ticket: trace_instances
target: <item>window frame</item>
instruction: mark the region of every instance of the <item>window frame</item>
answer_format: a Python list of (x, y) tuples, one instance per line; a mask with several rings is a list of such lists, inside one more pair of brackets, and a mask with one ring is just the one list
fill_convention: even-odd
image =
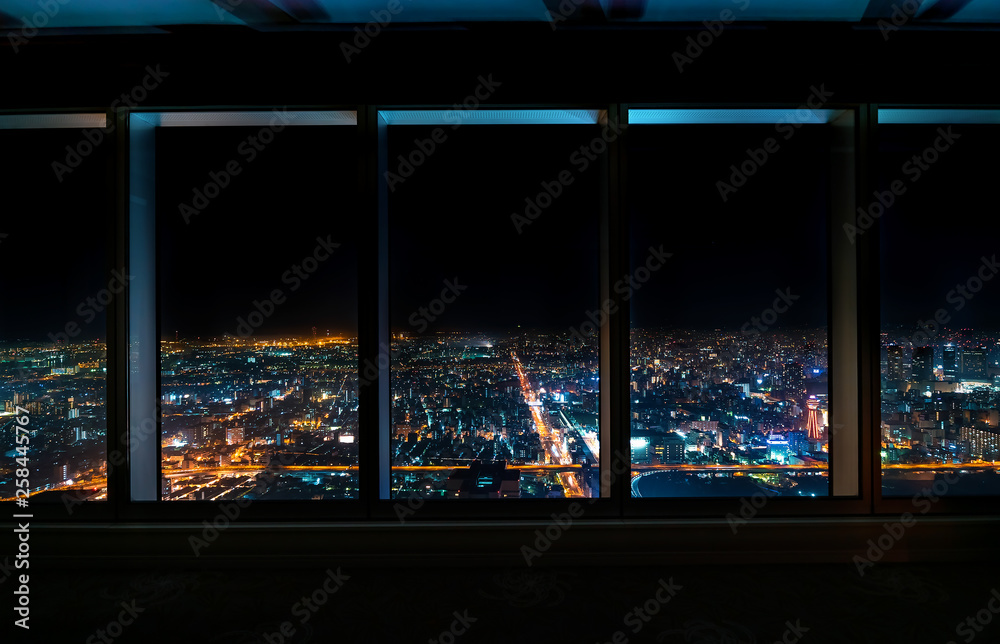
[[(864, 299), (871, 309), (866, 321), (872, 325), (868, 332), (871, 350), (866, 354), (871, 363), (866, 370), (871, 382), (872, 403), (869, 421), (872, 429), (867, 453), (870, 459), (872, 510), (874, 514), (921, 514), (913, 497), (883, 497), (881, 458), (876, 457), (881, 452), (881, 401), (882, 397), (880, 356), (881, 340), (881, 273), (880, 240), (883, 233), (880, 219), (879, 225), (873, 226), (858, 240), (869, 247), (866, 256), (871, 258), (871, 270)], [(885, 110), (894, 110), (899, 117), (905, 115), (918, 118), (912, 123), (942, 124), (968, 122), (994, 125), (1000, 130), (1000, 105), (886, 103), (873, 103), (869, 105), (871, 123), (868, 147), (870, 151), (870, 168), (865, 178), (868, 184), (862, 194), (870, 194), (879, 187), (879, 129), (896, 124), (908, 124), (906, 120), (895, 123), (879, 123), (879, 112)], [(996, 515), (996, 502), (1000, 499), (1000, 495), (938, 497), (925, 516), (960, 515)], [(983, 117), (989, 116), (990, 120), (977, 121), (949, 120), (920, 120), (936, 117), (958, 119), (970, 117), (969, 112), (981, 112)]]
[[(127, 444), (118, 415), (120, 400), (117, 385), (118, 372), (113, 367), (120, 358), (120, 328), (117, 324), (116, 312), (127, 296), (127, 291), (116, 295), (106, 310), (105, 338), (107, 372), (105, 382), (106, 425), (105, 430), (105, 461), (107, 469), (107, 500), (94, 502), (86, 501), (37, 504), (30, 503), (27, 512), (36, 521), (78, 523), (92, 521), (112, 521), (117, 517), (121, 501), (121, 488), (114, 484), (122, 467), (113, 467), (111, 463), (113, 454), (122, 455), (122, 449), (112, 449), (112, 445)], [(0, 110), (0, 129), (59, 129), (81, 131), (96, 128), (114, 127), (114, 115), (105, 107), (91, 107), (72, 109), (18, 110)], [(110, 150), (104, 153), (106, 158), (104, 191), (107, 211), (104, 215), (105, 258), (101, 265), (105, 276), (122, 264), (116, 250), (116, 238), (118, 234), (118, 221), (114, 209), (117, 197), (114, 179), (117, 168), (116, 153)], [(13, 501), (0, 503), (0, 508), (9, 508), (12, 513), (25, 513), (24, 509), (18, 509)], [(114, 132), (108, 138), (116, 139)], [(113, 144), (104, 142), (107, 147)]]
[[(822, 110), (841, 111), (841, 123), (835, 125), (833, 120), (822, 124), (828, 127), (840, 127), (847, 131), (838, 132), (837, 145), (851, 145), (849, 153), (841, 153), (843, 165), (831, 168), (831, 183), (837, 177), (847, 185), (842, 202), (832, 205), (827, 227), (827, 305), (828, 355), (831, 377), (829, 388), (832, 420), (834, 408), (846, 419), (847, 428), (856, 427), (856, 431), (843, 433), (835, 453), (832, 440), (828, 471), (831, 492), (829, 496), (811, 498), (772, 497), (759, 507), (752, 505), (753, 517), (802, 517), (865, 514), (869, 509), (870, 471), (864, 467), (866, 429), (862, 413), (865, 393), (861, 387), (856, 359), (860, 313), (857, 308), (858, 263), (862, 255), (842, 236), (842, 223), (853, 220), (859, 188), (861, 146), (868, 124), (863, 103), (832, 102), (822, 106)], [(709, 117), (705, 124), (759, 124), (776, 123), (772, 119), (792, 113), (802, 106), (789, 103), (741, 103), (736, 105), (717, 103), (624, 103), (621, 107), (626, 119), (633, 110), (646, 110), (640, 125), (683, 125), (699, 116)], [(748, 497), (629, 497), (625, 505), (625, 516), (648, 518), (683, 517), (740, 517)], [(688, 112), (681, 121), (651, 121), (658, 110)], [(627, 394), (623, 414), (617, 418), (627, 441), (631, 431), (629, 400)], [(628, 274), (632, 268), (628, 262), (629, 236), (626, 231), (623, 235), (625, 245), (621, 250), (627, 262), (618, 268), (618, 274)], [(848, 493), (834, 494), (837, 472), (848, 480)], [(855, 467), (835, 470), (836, 455), (843, 459), (854, 460)], [(630, 215), (626, 200), (623, 204), (620, 226), (628, 228)], [(627, 387), (631, 383), (627, 358), (620, 376)], [(626, 157), (622, 162), (624, 196), (628, 195)], [(623, 339), (625, 356), (631, 351), (628, 326)], [(835, 391), (858, 392), (856, 401), (849, 396), (835, 395)], [(625, 139), (637, 136), (633, 128), (626, 128)], [(627, 157), (627, 144), (620, 154)], [(838, 277), (836, 270), (849, 272)], [(852, 452), (857, 453), (857, 459), (851, 459)], [(849, 122), (842, 119), (849, 114)]]
[[(129, 297), (127, 309), (123, 313), (130, 338), (133, 331), (142, 333), (144, 338), (129, 347), (129, 353), (142, 351), (152, 343), (153, 358), (140, 365), (142, 381), (131, 377), (123, 385), (129, 408), (124, 411), (131, 427), (146, 415), (140, 409), (156, 408), (156, 445), (137, 449), (146, 460), (144, 472), (131, 468), (139, 459), (131, 459), (121, 477), (125, 492), (120, 514), (128, 521), (156, 521), (201, 520), (228, 525), (230, 520), (255, 521), (356, 520), (366, 517), (360, 490), (365, 465), (361, 453), (365, 441), (359, 426), (359, 497), (354, 499), (295, 500), (254, 502), (241, 506), (232, 501), (165, 501), (161, 499), (134, 499), (133, 486), (155, 468), (155, 481), (146, 481), (158, 498), (162, 464), (161, 455), (162, 419), (160, 415), (160, 315), (159, 272), (161, 268), (156, 250), (155, 173), (155, 129), (164, 126), (193, 127), (266, 126), (277, 109), (315, 117), (315, 122), (290, 122), (287, 126), (303, 127), (332, 125), (353, 128), (358, 146), (359, 177), (362, 173), (359, 111), (353, 105), (299, 106), (274, 104), (233, 108), (180, 107), (121, 108), (117, 113), (121, 137), (119, 153), (127, 172), (120, 176), (121, 217), (126, 230), (122, 251), (129, 259), (129, 270), (139, 272), (129, 286), (140, 286), (139, 298)], [(154, 258), (141, 267), (134, 259), (139, 242), (152, 249)], [(353, 115), (353, 123), (339, 123), (347, 113)], [(145, 229), (139, 229), (140, 217), (150, 218)], [(359, 313), (365, 304), (359, 289)], [(359, 346), (363, 329), (359, 318)], [(135, 325), (133, 319), (144, 319), (142, 324)], [(143, 317), (151, 311), (153, 318)], [(128, 370), (128, 363), (119, 367)]]
[[(378, 371), (378, 376), (372, 384), (376, 391), (379, 448), (376, 472), (370, 505), (373, 518), (400, 520), (472, 518), (481, 519), (534, 518), (558, 516), (606, 518), (620, 516), (620, 502), (614, 495), (614, 482), (609, 490), (603, 483), (611, 466), (610, 446), (615, 443), (615, 428), (612, 422), (610, 375), (612, 371), (609, 326), (616, 316), (612, 314), (599, 333), (600, 397), (600, 468), (602, 485), (599, 498), (580, 501), (570, 498), (548, 499), (427, 499), (419, 503), (389, 498), (391, 465), (391, 365)], [(593, 112), (593, 125), (600, 125), (612, 120), (616, 114), (612, 106), (592, 104), (497, 104), (458, 111), (454, 105), (368, 105), (369, 135), (377, 141), (377, 173), (372, 173), (370, 186), (378, 212), (375, 234), (378, 240), (378, 301), (377, 346), (389, 346), (391, 340), (389, 278), (390, 257), (387, 171), (389, 162), (388, 133), (392, 124), (453, 125), (444, 116), (456, 112), (462, 125), (544, 124), (552, 126), (589, 123), (583, 113)], [(599, 215), (599, 301), (606, 301), (610, 292), (608, 276), (608, 235), (609, 215), (608, 200), (604, 198)], [(608, 160), (617, 143), (612, 142), (605, 154), (601, 155), (600, 176), (602, 194), (609, 194), (613, 164)], [(375, 364), (379, 364), (377, 354), (367, 356)]]
[[(878, 276), (880, 225), (856, 239), (853, 275), (836, 275), (830, 269), (828, 299), (839, 284), (856, 306), (856, 319), (847, 325), (856, 329), (856, 356), (842, 356), (857, 372), (858, 456), (858, 496), (805, 499), (771, 499), (756, 516), (800, 518), (830, 516), (872, 518), (912, 511), (913, 503), (908, 499), (881, 497), (880, 431), (880, 306)], [(447, 105), (296, 105), (287, 108), (305, 111), (356, 110), (360, 209), (358, 344), (359, 368), (368, 360), (378, 364), (379, 344), (387, 327), (387, 253), (384, 202), (385, 143), (378, 113), (383, 110), (447, 109)], [(380, 409), (382, 389), (390, 384), (381, 374), (359, 388), (359, 498), (327, 501), (277, 501), (249, 506), (239, 520), (330, 522), (335, 527), (366, 519), (385, 526), (401, 522), (396, 501), (380, 498), (379, 441), (390, 439), (380, 428), (390, 420)], [(627, 218), (628, 161), (623, 143), (629, 138), (627, 111), (632, 107), (670, 109), (790, 108), (789, 104), (655, 103), (613, 103), (603, 106), (609, 118), (623, 124), (625, 132), (608, 149), (602, 171), (605, 181), (601, 231), (602, 265), (600, 274), (602, 299), (612, 276), (629, 271), (629, 228)], [(105, 113), (116, 148), (108, 163), (108, 188), (116, 211), (109, 217), (107, 269), (127, 264), (130, 248), (130, 192), (136, 178), (130, 166), (130, 115), (151, 112), (269, 111), (278, 104), (233, 107), (179, 107), (38, 109), (2, 111), (0, 117)], [(82, 521), (153, 522), (212, 519), (219, 515), (219, 503), (190, 501), (177, 503), (132, 501), (130, 461), (119, 467), (109, 467), (107, 502), (77, 504), (70, 515), (64, 508), (33, 506), (34, 518), (65, 524)], [(610, 437), (607, 449), (629, 455), (629, 320), (627, 315), (612, 315), (601, 335), (601, 468), (614, 465), (613, 457), (605, 454), (605, 431)], [(660, 520), (688, 518), (724, 520), (727, 513), (739, 512), (739, 497), (631, 499), (629, 482), (614, 481), (608, 498), (594, 504), (580, 520)], [(131, 288), (114, 302), (107, 317), (107, 446), (128, 438), (130, 416), (129, 321)], [(853, 144), (854, 207), (858, 207), (877, 184), (878, 109), (1000, 109), (997, 105), (945, 104), (881, 104), (864, 102), (831, 104), (832, 108), (855, 109)], [(424, 507), (406, 518), (446, 526), (446, 520), (475, 519), (458, 525), (477, 525), (510, 519), (546, 519), (570, 508), (569, 499), (511, 499), (469, 504), (446, 499), (453, 508)], [(991, 515), (990, 497), (942, 498), (927, 515)], [(592, 105), (493, 105), (497, 109), (592, 109)], [(839, 221), (831, 217), (828, 243), (843, 235)], [(379, 292), (377, 307), (359, 294)], [(836, 323), (829, 326), (831, 359)], [(290, 526), (274, 523), (276, 531)]]

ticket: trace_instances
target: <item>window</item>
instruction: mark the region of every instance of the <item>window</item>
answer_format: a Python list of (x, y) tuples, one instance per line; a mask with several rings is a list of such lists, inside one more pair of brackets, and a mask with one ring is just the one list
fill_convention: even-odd
[[(358, 202), (358, 173), (366, 159), (354, 111), (121, 112), (118, 123), (127, 126), (127, 242), (116, 238), (107, 178), (117, 162), (96, 139), (105, 115), (0, 116), (0, 143), (26, 153), (5, 159), (6, 177), (34, 189), (12, 193), (11, 211), (47, 212), (47, 217), (9, 217), (0, 231), (0, 262), (23, 303), (0, 310), (0, 437), (9, 460), (0, 475), (10, 485), (24, 457), (37, 500), (108, 499), (108, 455), (126, 460), (130, 501), (359, 500), (352, 512), (378, 514), (389, 502), (414, 497), (445, 500), (610, 498), (609, 453), (615, 444), (628, 450), (632, 476), (614, 512), (641, 514), (710, 497), (831, 497), (808, 508), (853, 508), (870, 482), (887, 509), (925, 490), (955, 498), (998, 495), (1000, 339), (990, 320), (994, 263), (988, 219), (971, 227), (948, 225), (950, 213), (971, 212), (987, 201), (1000, 118), (994, 110), (878, 108), (871, 198), (855, 199), (855, 134), (865, 110), (847, 107), (728, 109), (624, 106), (624, 138), (611, 159), (608, 113), (584, 109), (371, 109), (380, 167), (367, 169), (371, 202)], [(859, 342), (858, 327), (879, 325), (880, 394), (871, 452), (861, 453)], [(608, 322), (607, 302), (626, 305), (628, 329)], [(880, 260), (878, 285), (855, 272), (876, 256)], [(27, 418), (32, 452), (18, 452), (20, 418)], [(129, 369), (120, 386), (109, 386), (117, 363)], [(115, 425), (115, 405), (127, 412), (128, 428)], [(619, 193), (625, 217), (611, 222)], [(879, 317), (859, 312), (877, 300)]]
[(993, 279), (1000, 269), (997, 265), (993, 217), (983, 216), (992, 200), (997, 165), (991, 161), (1000, 142), (1000, 115), (990, 110), (879, 109), (878, 187), (866, 208), (859, 235), (879, 221), (881, 249), (881, 426), (882, 495), (886, 497), (913, 497), (931, 489), (934, 498), (1000, 494), (997, 461), (1000, 457), (1000, 358), (995, 313), (1000, 287)]
[(390, 496), (458, 499), (599, 497), (602, 441), (599, 339), (600, 319), (587, 317), (599, 312), (600, 225), (604, 141), (597, 110), (484, 110), (479, 112), (381, 111), (384, 138), (384, 203), (387, 207), (391, 371)]
[[(358, 173), (357, 129), (354, 112), (292, 112), (279, 108), (270, 112), (133, 114), (133, 167), (155, 162), (155, 250), (158, 302), (138, 300), (132, 308), (146, 340), (159, 347), (159, 441), (161, 477), (159, 489), (151, 489), (148, 470), (132, 484), (144, 500), (296, 500), (349, 499), (358, 497), (358, 298), (356, 185)], [(134, 198), (132, 259), (143, 276), (145, 289), (152, 287), (151, 226), (141, 198)], [(157, 335), (150, 337), (146, 313), (156, 306)], [(147, 189), (141, 182), (133, 182), (133, 197)], [(132, 424), (141, 432), (146, 418)], [(154, 443), (145, 452), (147, 468)]]
[[(852, 110), (806, 109), (805, 105), (789, 110), (630, 109), (627, 152), (631, 271), (615, 285), (631, 306), (630, 450), (633, 467), (632, 497), (788, 496), (821, 497), (839, 493), (831, 491), (830, 456), (835, 442), (844, 438), (845, 456), (857, 440), (857, 425), (837, 433), (847, 423), (836, 418), (834, 378), (838, 376), (831, 352), (831, 261), (839, 268), (853, 266), (853, 253), (844, 254), (841, 237), (831, 258), (830, 222), (850, 212), (853, 178), (850, 168), (854, 118)], [(857, 494), (856, 471), (844, 470), (842, 494)], [(856, 368), (852, 358), (844, 364), (845, 372)], [(843, 408), (841, 419), (852, 418), (851, 411)], [(838, 313), (849, 317), (853, 308)]]
[(107, 320), (129, 279), (121, 266), (112, 266), (109, 253), (112, 210), (106, 180), (111, 145), (105, 142), (106, 115), (102, 114), (0, 116), (0, 171), (7, 187), (0, 233), (0, 269), (4, 302), (0, 309), (0, 449), (5, 457), (0, 473), (5, 500), (24, 490), (31, 492), (31, 501), (60, 503), (67, 493), (77, 500), (107, 500), (108, 395), (107, 388), (108, 341)]

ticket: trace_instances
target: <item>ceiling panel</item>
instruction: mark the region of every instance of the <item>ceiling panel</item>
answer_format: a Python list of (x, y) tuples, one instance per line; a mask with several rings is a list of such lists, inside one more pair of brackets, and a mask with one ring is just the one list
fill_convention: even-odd
[(166, 2), (155, 2), (131, 0), (68, 0), (63, 4), (58, 4), (57, 0), (51, 0), (55, 7), (51, 16), (40, 10), (38, 0), (2, 0), (2, 11), (16, 19), (27, 18), (30, 24), (47, 28), (96, 27), (149, 26), (187, 24), (243, 24), (229, 12), (218, 7), (209, 0), (170, 0)]
[[(380, 18), (384, 19), (389, 12), (393, 21), (408, 22), (502, 21), (548, 21), (547, 6), (542, 0), (398, 0), (394, 3), (390, 0), (315, 0), (329, 14), (332, 22), (351, 23), (366, 23)], [(390, 13), (390, 5), (397, 11), (394, 15)]]
[(739, 21), (859, 21), (864, 14), (869, 0), (661, 0), (649, 0), (642, 21), (665, 22), (695, 22), (725, 19)]
[[(259, 0), (171, 0), (164, 2), (128, 0), (62, 0), (52, 0), (52, 16), (40, 10), (38, 0), (4, 0), (2, 10), (8, 18), (6, 27), (16, 27), (24, 17), (32, 26), (44, 29), (103, 28), (144, 28), (175, 25), (244, 25), (264, 29), (296, 28), (304, 25), (384, 23), (436, 23), (488, 21), (521, 22), (548, 22), (554, 11), (557, 24), (566, 25), (583, 22), (699, 22), (723, 19), (729, 21), (872, 21), (890, 17), (895, 7), (906, 5), (906, 0)], [(914, 18), (907, 18), (905, 23), (1000, 23), (1000, 0), (923, 0)], [(558, 15), (565, 6), (565, 21)]]

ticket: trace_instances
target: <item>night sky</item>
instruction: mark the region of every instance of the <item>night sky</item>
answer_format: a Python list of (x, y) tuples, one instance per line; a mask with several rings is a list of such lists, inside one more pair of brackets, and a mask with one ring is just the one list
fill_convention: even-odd
[[(447, 136), (424, 163), (390, 193), (391, 318), (393, 329), (430, 332), (437, 330), (516, 331), (517, 324), (525, 328), (565, 330), (586, 321), (586, 313), (599, 307), (598, 276), (599, 166), (593, 161), (586, 169), (570, 160), (572, 154), (601, 133), (597, 125), (464, 125), (456, 129), (447, 124), (441, 127)], [(408, 156), (415, 148), (414, 139), (430, 138), (436, 126), (392, 126), (389, 130), (389, 171), (396, 171), (399, 155)], [(525, 215), (526, 198), (536, 199), (543, 190), (541, 183), (557, 181), (560, 171), (570, 171), (572, 179), (541, 213), (518, 231), (511, 214)], [(434, 320), (418, 326), (410, 325), (410, 316), (440, 296), (445, 280), (457, 278), (467, 288)]]
[(937, 125), (882, 125), (879, 130), (880, 140), (882, 190), (887, 189), (891, 181), (901, 179), (907, 189), (881, 217), (883, 265), (881, 289), (883, 323), (891, 325), (903, 325), (915, 331), (917, 322), (932, 317), (937, 309), (944, 308), (952, 320), (946, 324), (954, 328), (969, 327), (979, 330), (998, 329), (995, 303), (1000, 299), (1000, 279), (990, 279), (970, 301), (955, 292), (951, 297), (965, 303), (960, 306), (949, 298), (949, 292), (975, 276), (982, 265), (981, 257), (1000, 256), (1000, 242), (996, 217), (997, 151), (1000, 144), (1000, 131), (994, 126), (972, 125), (954, 125), (951, 130), (960, 137), (913, 181), (916, 171), (905, 172), (901, 167), (915, 154), (919, 154), (939, 136)]
[[(636, 125), (629, 131), (628, 190), (633, 262), (643, 263), (651, 245), (675, 254), (632, 297), (633, 327), (738, 328), (773, 305), (777, 289), (799, 296), (771, 327), (826, 326), (828, 174), (828, 130), (820, 126), (803, 126), (787, 139), (772, 125)], [(731, 163), (738, 167), (748, 158), (746, 150), (760, 148), (769, 137), (775, 138), (779, 148), (734, 192), (727, 191), (724, 202), (716, 181), (730, 182)]]
[(3, 204), (0, 219), (0, 289), (3, 299), (0, 309), (0, 340), (49, 341), (48, 333), (64, 332), (68, 322), (78, 325), (80, 329), (71, 341), (105, 339), (106, 319), (102, 305), (89, 305), (85, 298), (96, 296), (107, 284), (106, 250), (112, 212), (107, 185), (107, 154), (114, 152), (113, 145), (104, 141), (59, 181), (52, 167), (53, 162), (65, 163), (67, 145), (76, 147), (83, 139), (81, 130), (0, 130), (0, 174), (3, 178)]
[[(267, 300), (274, 289), (281, 289), (284, 299), (255, 331), (254, 336), (311, 335), (314, 325), (320, 334), (357, 334), (357, 241), (359, 216), (355, 205), (358, 169), (354, 126), (289, 127), (275, 134), (274, 139), (261, 150), (243, 142), (260, 131), (260, 127), (164, 128), (157, 129), (157, 213), (159, 232), (161, 335), (165, 338), (191, 338), (239, 333), (240, 319), (257, 310), (253, 302)], [(193, 204), (193, 189), (204, 189), (211, 172), (220, 172), (234, 159), (241, 168), (224, 190), (186, 224), (178, 204)], [(340, 244), (325, 261), (317, 262), (304, 280), (293, 271), (318, 246), (317, 237)]]
[[(237, 332), (238, 322), (277, 287), (288, 297), (256, 331), (257, 336), (322, 333), (356, 333), (358, 213), (354, 202), (357, 175), (354, 127), (286, 128), (251, 161), (239, 146), (260, 128), (162, 128), (156, 133), (162, 337), (201, 337)], [(440, 296), (446, 278), (468, 288), (425, 331), (578, 327), (597, 306), (599, 165), (582, 170), (570, 156), (599, 132), (596, 126), (464, 126), (454, 130), (445, 124), (446, 140), (390, 194), (391, 314), (393, 329), (414, 331), (411, 314)], [(723, 203), (716, 184), (776, 130), (771, 126), (631, 126), (628, 189), (633, 258), (642, 262), (651, 244), (674, 254), (632, 297), (633, 327), (737, 328), (772, 305), (778, 288), (801, 296), (775, 326), (822, 326), (826, 321), (827, 130), (821, 127), (801, 127), (755, 174)], [(80, 314), (80, 305), (107, 285), (106, 246), (108, 219), (106, 145), (101, 146), (59, 184), (50, 166), (82, 137), (77, 130), (0, 131), (5, 154), (0, 161), (7, 187), (0, 243), (0, 263), (9, 305), (0, 308), (0, 338), (42, 340), (74, 321), (83, 329), (74, 340), (105, 337), (104, 312)], [(883, 323), (911, 325), (946, 307), (955, 327), (996, 328), (991, 307), (1000, 286), (991, 282), (958, 312), (948, 292), (974, 275), (984, 257), (997, 253), (992, 213), (995, 164), (986, 163), (1000, 147), (998, 128), (962, 125), (952, 129), (964, 135), (915, 181), (901, 171), (901, 164), (933, 142), (938, 126), (884, 126), (880, 129), (882, 189), (893, 179), (904, 178), (908, 189), (881, 218)], [(177, 207), (234, 159), (242, 172), (187, 225)], [(574, 181), (519, 233), (511, 218), (565, 169)], [(341, 244), (297, 290), (282, 276), (316, 249), (318, 236)], [(390, 131), (390, 170), (397, 170), (397, 156), (414, 151), (414, 138), (429, 138), (435, 126), (393, 126)]]

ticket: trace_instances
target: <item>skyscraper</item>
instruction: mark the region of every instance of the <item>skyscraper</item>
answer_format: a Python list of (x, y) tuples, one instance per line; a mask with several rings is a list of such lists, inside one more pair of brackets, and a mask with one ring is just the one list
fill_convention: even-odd
[(805, 388), (804, 381), (803, 365), (797, 362), (792, 362), (785, 365), (783, 375), (786, 388), (786, 397), (796, 401), (800, 401), (804, 393)]
[(887, 348), (887, 371), (886, 375), (888, 380), (893, 381), (897, 381), (904, 380), (903, 361), (903, 347), (898, 345), (892, 345)]
[(979, 346), (978, 348), (966, 350), (962, 354), (962, 374), (964, 378), (971, 379), (987, 379), (986, 350)]
[(917, 347), (913, 352), (911, 382), (917, 382), (933, 380), (933, 347)]
[(956, 347), (949, 343), (943, 349), (943, 372), (945, 380), (954, 381), (958, 376), (958, 355)]

